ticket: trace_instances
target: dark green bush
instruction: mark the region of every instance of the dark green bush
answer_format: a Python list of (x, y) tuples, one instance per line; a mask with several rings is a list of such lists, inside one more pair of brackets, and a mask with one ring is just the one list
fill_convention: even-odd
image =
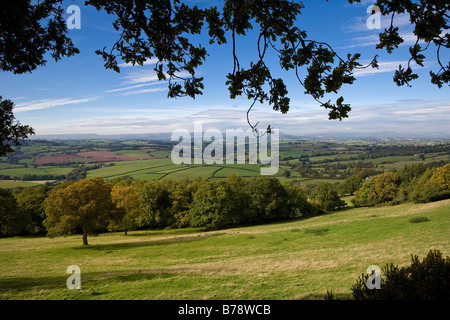
[(419, 217), (415, 217), (410, 219), (409, 221), (412, 223), (417, 223), (429, 221), (430, 220), (426, 217), (420, 216)]
[(352, 288), (352, 295), (355, 300), (446, 300), (450, 299), (450, 257), (443, 258), (442, 253), (438, 250), (430, 250), (426, 257), (422, 261), (416, 256), (411, 255), (411, 266), (400, 267), (389, 264), (382, 268), (381, 281), (381, 289), (370, 289), (366, 286), (369, 275), (363, 274)]
[(317, 228), (313, 228), (307, 229), (306, 228), (305, 233), (310, 234), (316, 235), (320, 236), (325, 234), (325, 233), (329, 231), (329, 229), (327, 228), (323, 228), (319, 227)]

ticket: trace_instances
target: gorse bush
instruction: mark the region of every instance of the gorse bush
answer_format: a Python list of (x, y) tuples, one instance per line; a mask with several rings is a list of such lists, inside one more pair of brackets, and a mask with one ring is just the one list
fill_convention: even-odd
[(369, 289), (366, 282), (371, 275), (363, 274), (352, 288), (352, 295), (355, 300), (446, 300), (450, 299), (450, 259), (448, 256), (444, 258), (442, 254), (439, 250), (430, 250), (427, 255), (421, 262), (417, 256), (411, 255), (411, 265), (404, 267), (400, 267), (389, 264), (382, 268), (380, 289)]

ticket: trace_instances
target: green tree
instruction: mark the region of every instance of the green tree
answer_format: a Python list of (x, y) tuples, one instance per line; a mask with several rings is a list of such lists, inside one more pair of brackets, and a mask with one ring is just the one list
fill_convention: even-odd
[(117, 210), (117, 216), (113, 218), (109, 228), (111, 230), (118, 230), (123, 231), (126, 236), (127, 232), (134, 229), (138, 227), (139, 223), (139, 217), (142, 216), (142, 206), (141, 199), (134, 186), (132, 185), (125, 185), (115, 184), (111, 189), (111, 197), (112, 201), (116, 206), (120, 210)]
[(67, 186), (52, 190), (44, 203), (46, 218), (43, 223), (47, 230), (47, 236), (52, 237), (63, 235), (69, 235), (80, 229), (83, 237), (83, 245), (88, 245), (88, 236), (106, 230), (111, 222), (115, 218), (117, 210), (111, 198), (111, 187), (102, 178), (88, 178), (67, 185)]
[[(415, 42), (413, 46), (409, 47), (410, 58), (407, 63), (396, 70), (393, 78), (395, 83), (399, 86), (405, 85), (410, 86), (410, 82), (418, 78), (418, 74), (412, 71), (411, 63), (413, 62), (422, 67), (424, 67), (425, 54), (427, 50), (436, 50), (435, 55), (437, 59), (437, 71), (430, 71), (431, 82), (441, 88), (444, 84), (448, 84), (450, 80), (450, 61), (443, 61), (443, 52), (450, 47), (450, 34), (448, 33), (450, 16), (448, 12), (450, 8), (448, 1), (404, 0), (397, 1), (385, 0), (377, 0), (376, 5), (380, 8), (381, 14), (390, 18), (390, 23), (389, 27), (379, 34), (379, 42), (376, 46), (377, 49), (384, 49), (390, 54), (395, 50), (404, 42), (404, 38), (399, 34), (399, 28), (395, 26), (396, 19), (398, 15), (405, 14), (409, 16), (410, 23), (414, 27), (413, 34)], [(349, 0), (350, 3), (356, 2), (360, 2), (360, 0)]]
[(433, 176), (434, 169), (428, 168), (422, 175), (419, 179), (415, 186), (413, 191), (409, 194), (409, 198), (416, 203), (422, 203), (432, 201), (438, 199), (440, 195), (441, 190), (439, 186), (435, 183), (430, 183), (429, 179)]
[(399, 189), (396, 201), (401, 203), (406, 201), (409, 199), (409, 195), (414, 191), (414, 189), (420, 178), (427, 169), (425, 165), (421, 163), (417, 163), (419, 164), (406, 165), (401, 169), (397, 172), (399, 179), (400, 183), (399, 185)]
[(431, 184), (432, 183), (436, 183), (444, 192), (450, 192), (450, 164), (447, 164), (442, 167), (436, 168), (436, 169), (430, 179)]
[(153, 180), (151, 181), (143, 181), (137, 188), (144, 212), (140, 220), (141, 225), (144, 226), (154, 228), (163, 228), (172, 225), (175, 221), (171, 213), (172, 202), (170, 196), (170, 189), (173, 182), (169, 180)]
[(37, 2), (26, 0), (17, 0), (3, 2), (0, 11), (1, 18), (0, 22), (0, 70), (9, 71), (19, 74), (31, 72), (38, 67), (46, 64), (46, 60), (45, 55), (49, 53), (56, 62), (65, 56), (70, 57), (80, 52), (73, 44), (71, 40), (67, 35), (67, 26), (64, 16), (64, 8), (62, 8), (62, 0), (45, 0)]
[(288, 202), (287, 203), (289, 210), (293, 212), (295, 216), (306, 216), (312, 214), (312, 209), (310, 204), (307, 199), (307, 198), (303, 189), (296, 185), (291, 181), (284, 181), (282, 184), (287, 193), (287, 198)]
[(170, 192), (171, 209), (170, 209), (174, 222), (172, 225), (178, 228), (184, 227), (189, 225), (189, 207), (193, 196), (190, 188), (186, 181), (179, 181), (174, 183), (171, 187)]
[(417, 182), (413, 191), (410, 195), (410, 199), (417, 203), (433, 201), (444, 199), (450, 197), (450, 164), (445, 165), (445, 166), (434, 169), (427, 169)]
[(289, 210), (288, 204), (288, 193), (279, 180), (276, 178), (264, 176), (254, 177), (248, 179), (245, 191), (249, 198), (250, 221), (257, 222), (267, 221), (277, 219), (291, 218), (295, 215), (294, 211)]
[(400, 180), (401, 186), (407, 186), (417, 181), (427, 169), (425, 165), (421, 163), (416, 163), (418, 164), (406, 165), (401, 169), (397, 172), (398, 176)]
[(284, 169), (283, 174), (284, 177), (289, 178), (291, 175), (291, 171), (287, 169)]
[(374, 171), (373, 169), (359, 169), (358, 167), (358, 171), (354, 174), (347, 178), (341, 183), (339, 184), (338, 189), (339, 192), (341, 196), (344, 195), (352, 195), (361, 187), (364, 182), (364, 179), (372, 175)]
[(5, 156), (9, 153), (13, 152), (12, 146), (18, 146), (21, 140), (26, 139), (30, 136), (34, 134), (34, 130), (27, 125), (22, 125), (16, 121), (13, 112), (14, 103), (9, 100), (2, 100), (2, 96), (0, 96), (0, 157)]
[(340, 197), (335, 187), (330, 183), (319, 183), (313, 191), (311, 195), (311, 199), (319, 202), (322, 209), (328, 211), (334, 210), (346, 206), (346, 203)]
[[(45, 55), (49, 53), (56, 62), (65, 56), (72, 56), (79, 52), (67, 35), (67, 26), (64, 16), (64, 10), (61, 6), (62, 0), (45, 0), (33, 3), (29, 0), (18, 0), (14, 1), (4, 1), (0, 7), (0, 53), (0, 70), (13, 72), (19, 74), (31, 72), (38, 67), (46, 64)], [(3, 101), (0, 95), (0, 157), (12, 152), (11, 144), (19, 145), (20, 141), (35, 133), (30, 126), (14, 122), (15, 118), (12, 111), (14, 103), (8, 99)]]
[(29, 224), (29, 220), (27, 218), (19, 208), (16, 200), (13, 194), (7, 189), (0, 188), (0, 236), (11, 236), (18, 235), (26, 231)]
[(242, 177), (235, 174), (232, 174), (224, 180), (228, 185), (230, 187), (231, 195), (233, 203), (236, 208), (236, 214), (238, 214), (240, 218), (239, 219), (242, 223), (251, 222), (252, 220), (252, 212), (250, 208), (250, 197), (248, 193), (247, 185), (248, 179)]
[(43, 225), (43, 222), (45, 218), (45, 212), (43, 204), (48, 195), (49, 191), (49, 187), (47, 185), (43, 185), (38, 187), (31, 187), (25, 188), (15, 195), (18, 204), (18, 208), (27, 216), (30, 222), (30, 232), (33, 234), (40, 234), (45, 232), (45, 229)]
[(210, 181), (200, 186), (193, 196), (193, 200), (190, 206), (189, 214), (190, 218), (190, 225), (194, 227), (203, 227), (215, 229), (231, 226), (241, 222), (241, 218), (239, 212), (242, 208), (238, 207), (236, 202), (233, 201), (233, 192), (229, 184), (224, 181)]
[(374, 176), (368, 180), (366, 180), (360, 189), (356, 192), (355, 196), (352, 200), (352, 203), (356, 206), (373, 206), (380, 203), (384, 203), (392, 201), (396, 198), (398, 192), (399, 186), (399, 179), (397, 174), (393, 172), (386, 172)]

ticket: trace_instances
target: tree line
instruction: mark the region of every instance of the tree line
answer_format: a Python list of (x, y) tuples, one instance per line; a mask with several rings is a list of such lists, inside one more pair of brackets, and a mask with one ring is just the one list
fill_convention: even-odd
[(29, 235), (47, 235), (52, 237), (77, 233), (83, 235), (83, 243), (87, 244), (87, 237), (101, 232), (118, 231), (128, 232), (133, 230), (196, 227), (207, 229), (218, 229), (247, 224), (257, 224), (286, 219), (315, 215), (325, 211), (331, 211), (347, 206), (341, 196), (354, 195), (352, 202), (354, 206), (370, 206), (401, 203), (406, 201), (427, 202), (450, 198), (450, 163), (438, 168), (429, 167), (420, 163), (406, 166), (397, 172), (387, 172), (375, 174), (374, 170), (369, 168), (355, 169), (355, 173), (339, 184), (321, 183), (313, 187), (301, 186), (291, 181), (281, 182), (276, 178), (266, 176), (245, 178), (232, 175), (221, 181), (213, 181), (208, 179), (182, 180), (134, 180), (130, 178), (118, 178), (110, 181), (100, 178), (85, 178), (77, 181), (72, 180), (61, 183), (53, 187), (46, 185), (26, 188), (12, 192), (6, 189), (0, 189), (0, 236)]
[(410, 201), (417, 203), (422, 203), (450, 198), (450, 163), (436, 168), (419, 163), (405, 166), (397, 172), (390, 171), (373, 175), (373, 169), (365, 169), (359, 170), (353, 175), (349, 177), (339, 184), (338, 189), (341, 195), (354, 195), (352, 202), (354, 206), (372, 206), (386, 204), (397, 204)]
[(2, 205), (0, 216), (1, 235), (6, 236), (29, 234), (46, 234), (51, 237), (76, 233), (83, 233), (83, 242), (87, 245), (87, 237), (100, 232), (111, 231), (128, 231), (141, 229), (199, 227), (207, 229), (217, 229), (246, 224), (261, 223), (317, 214), (324, 210), (331, 210), (345, 206), (332, 184), (322, 184), (307, 196), (308, 191), (291, 181), (282, 182), (272, 177), (259, 177), (245, 178), (232, 175), (221, 181), (214, 181), (199, 178), (193, 181), (153, 180), (149, 181), (126, 178), (107, 180), (100, 178), (87, 178), (76, 181), (72, 180), (61, 183), (52, 188), (46, 185), (38, 187), (30, 187), (14, 193), (5, 189), (1, 189), (0, 201)]

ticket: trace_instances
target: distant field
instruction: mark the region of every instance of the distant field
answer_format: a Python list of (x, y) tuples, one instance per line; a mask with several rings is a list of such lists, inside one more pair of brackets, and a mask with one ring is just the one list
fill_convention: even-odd
[(137, 150), (121, 150), (114, 153), (122, 155), (129, 157), (138, 158), (142, 158), (149, 157), (149, 154), (145, 152)]
[[(86, 166), (87, 177), (101, 177), (107, 179), (129, 176), (135, 179), (171, 179), (176, 180), (184, 178), (192, 180), (198, 177), (220, 180), (232, 174), (244, 177), (261, 176), (261, 165), (239, 164), (218, 164), (200, 167), (192, 164), (174, 165), (170, 157), (173, 146), (170, 142), (137, 140), (121, 141), (98, 140), (40, 141), (27, 141), (14, 156), (0, 158), (0, 177), (6, 181), (8, 175), (12, 179), (48, 179), (47, 175), (58, 175), (60, 180), (77, 167)], [(439, 161), (450, 162), (450, 145), (446, 143), (429, 144), (425, 142), (363, 141), (331, 142), (298, 140), (300, 141), (280, 141), (280, 169), (275, 176), (281, 180), (292, 180), (313, 184), (320, 182), (328, 182), (335, 183), (343, 180), (328, 178), (330, 177), (345, 178), (351, 168), (360, 163), (373, 167), (377, 170), (398, 170), (407, 165), (422, 163), (426, 164)], [(21, 184), (0, 181), (0, 188), (8, 188)], [(34, 165), (47, 162), (57, 161), (59, 165)], [(301, 163), (308, 166), (306, 171), (296, 167)], [(290, 177), (284, 177), (285, 170), (290, 170)], [(22, 177), (25, 175), (35, 175), (41, 177)], [(144, 159), (149, 157), (157, 157), (154, 159)], [(359, 159), (354, 157), (362, 155)]]
[(15, 188), (20, 188), (36, 186), (41, 184), (42, 183), (32, 181), (34, 182), (15, 180), (0, 180), (0, 188), (6, 188), (4, 189)]
[[(158, 167), (158, 168), (165, 167), (173, 165), (170, 159), (152, 159), (148, 160), (127, 161), (119, 162), (115, 162), (115, 166), (111, 166), (88, 171), (88, 177), (114, 177), (124, 175), (128, 175), (136, 173), (140, 174)], [(141, 170), (143, 172), (137, 172)]]
[[(439, 249), (445, 256), (450, 255), (450, 200), (426, 204), (407, 204), (391, 207), (346, 209), (330, 214), (278, 223), (208, 232), (202, 232), (198, 229), (186, 229), (130, 232), (128, 236), (118, 233), (102, 234), (96, 237), (89, 237), (89, 246), (83, 246), (80, 235), (52, 239), (46, 238), (0, 238), (0, 299), (85, 299), (106, 300), (129, 299), (213, 299), (323, 299), (328, 289), (338, 298), (348, 298), (351, 293), (351, 287), (359, 276), (371, 265), (383, 266), (391, 262), (400, 266), (410, 264), (410, 254), (416, 254), (422, 259), (430, 249)], [(66, 286), (67, 275), (66, 270), (69, 265), (78, 265), (81, 270), (81, 290), (68, 290)], [(420, 216), (428, 217), (429, 221), (412, 224), (409, 219)]]
[(73, 170), (72, 168), (62, 167), (61, 167), (40, 166), (36, 168), (32, 167), (25, 167), (17, 168), (19, 167), (3, 169), (0, 170), (0, 174), (8, 175), (12, 177), (16, 176), (20, 177), (26, 174), (35, 175), (45, 175), (49, 174), (54, 175), (64, 175), (68, 173)]
[(152, 159), (150, 160), (116, 162), (114, 166), (110, 166), (89, 171), (87, 177), (95, 177), (112, 178), (120, 176), (130, 176), (134, 178), (145, 177), (147, 181), (149, 174), (157, 178), (162, 177), (168, 179), (178, 180), (184, 178), (194, 179), (198, 177), (205, 178), (224, 178), (233, 173), (239, 176), (260, 176), (260, 165), (241, 164), (229, 165), (223, 164), (206, 165), (202, 166), (198, 165), (174, 164), (171, 159)]
[(188, 168), (181, 170), (174, 171), (163, 177), (166, 179), (179, 180), (184, 178), (188, 178), (192, 180), (199, 177), (205, 179), (211, 177), (213, 174), (218, 168), (213, 166), (193, 166)]

